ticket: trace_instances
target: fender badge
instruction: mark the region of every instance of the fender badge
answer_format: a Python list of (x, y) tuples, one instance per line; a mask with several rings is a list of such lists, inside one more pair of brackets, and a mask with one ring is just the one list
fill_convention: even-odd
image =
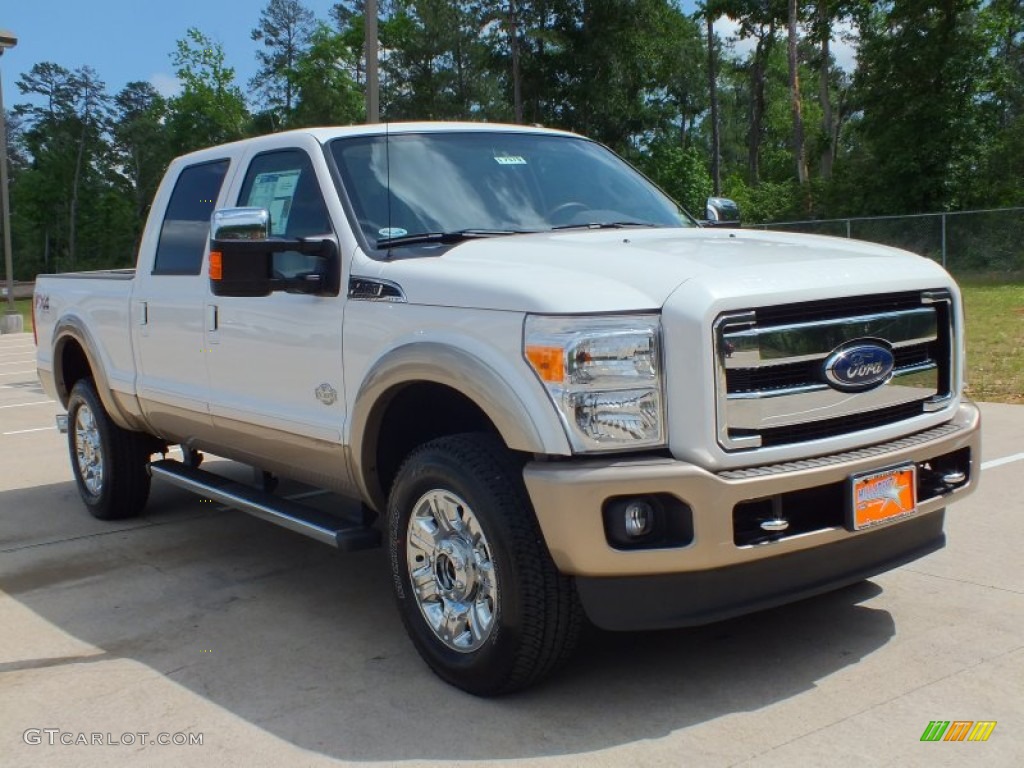
[(323, 404), (327, 406), (330, 406), (337, 402), (337, 392), (329, 383), (323, 383), (316, 388), (315, 393), (316, 398)]

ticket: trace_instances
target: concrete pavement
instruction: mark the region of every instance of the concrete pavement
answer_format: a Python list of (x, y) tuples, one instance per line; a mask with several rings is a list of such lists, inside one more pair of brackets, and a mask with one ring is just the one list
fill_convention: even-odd
[[(71, 482), (65, 440), (51, 425), (59, 407), (45, 400), (35, 380), (31, 334), (0, 338), (0, 766), (243, 765), (494, 764), (498, 761), (547, 766), (1018, 766), (1024, 764), (1024, 507), (1019, 491), (1024, 464), (1024, 406), (985, 405), (982, 489), (947, 512), (947, 549), (852, 588), (782, 608), (693, 630), (621, 635), (593, 633), (567, 670), (539, 689), (497, 700), (477, 700), (440, 682), (425, 667), (406, 638), (393, 605), (383, 551), (346, 554), (157, 482), (144, 518), (106, 524), (88, 517)], [(931, 720), (992, 720), (998, 723), (987, 743), (922, 743), (919, 738)], [(342, 502), (327, 494), (316, 499), (325, 507)]]

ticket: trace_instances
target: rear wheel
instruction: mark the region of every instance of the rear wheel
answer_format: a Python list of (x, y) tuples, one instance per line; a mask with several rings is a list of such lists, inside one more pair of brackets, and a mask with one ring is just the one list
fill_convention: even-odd
[(415, 647), (434, 672), (449, 683), (476, 695), (496, 695), (524, 688), (546, 676), (571, 654), (578, 637), (582, 616), (571, 579), (558, 573), (547, 551), (521, 479), (521, 468), (499, 441), (485, 434), (465, 434), (436, 439), (413, 452), (399, 471), (389, 499), (388, 520), (391, 564), (400, 613)]
[(120, 428), (111, 420), (98, 396), (91, 380), (81, 379), (73, 387), (68, 404), (68, 445), (72, 469), (81, 498), (93, 516), (99, 519), (108, 520), (132, 517), (141, 513), (147, 501), (150, 487), (150, 477), (146, 469), (149, 457), (147, 436)]

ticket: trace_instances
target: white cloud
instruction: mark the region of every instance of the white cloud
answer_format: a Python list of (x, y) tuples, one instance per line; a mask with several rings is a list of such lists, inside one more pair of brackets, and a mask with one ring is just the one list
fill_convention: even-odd
[(837, 25), (833, 31), (831, 50), (838, 67), (851, 74), (856, 68), (857, 64), (856, 52), (857, 31), (850, 22), (844, 22)]
[(175, 96), (179, 94), (181, 90), (181, 83), (175, 76), (164, 73), (155, 73), (150, 76), (149, 81), (152, 86), (163, 96), (167, 98)]
[[(855, 69), (857, 64), (856, 53), (856, 29), (848, 22), (842, 22), (834, 26), (831, 44), (831, 51), (838, 67), (851, 74)], [(732, 49), (736, 55), (745, 59), (756, 47), (756, 39), (752, 37), (745, 39), (739, 39), (739, 22), (724, 15), (715, 21), (714, 28), (717, 35), (724, 41), (731, 44)], [(780, 32), (783, 40), (786, 32), (784, 27)], [(802, 30), (800, 34), (806, 34), (806, 30)]]

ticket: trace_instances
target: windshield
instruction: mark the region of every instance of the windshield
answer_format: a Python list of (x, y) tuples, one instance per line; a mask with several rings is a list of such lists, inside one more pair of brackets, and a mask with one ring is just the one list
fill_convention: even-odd
[(456, 242), (456, 236), (485, 236), (592, 226), (694, 226), (691, 220), (667, 197), (614, 153), (591, 141), (573, 137), (524, 133), (470, 131), (441, 133), (376, 135), (333, 140), (331, 149), (360, 227), (372, 248), (427, 241)]

